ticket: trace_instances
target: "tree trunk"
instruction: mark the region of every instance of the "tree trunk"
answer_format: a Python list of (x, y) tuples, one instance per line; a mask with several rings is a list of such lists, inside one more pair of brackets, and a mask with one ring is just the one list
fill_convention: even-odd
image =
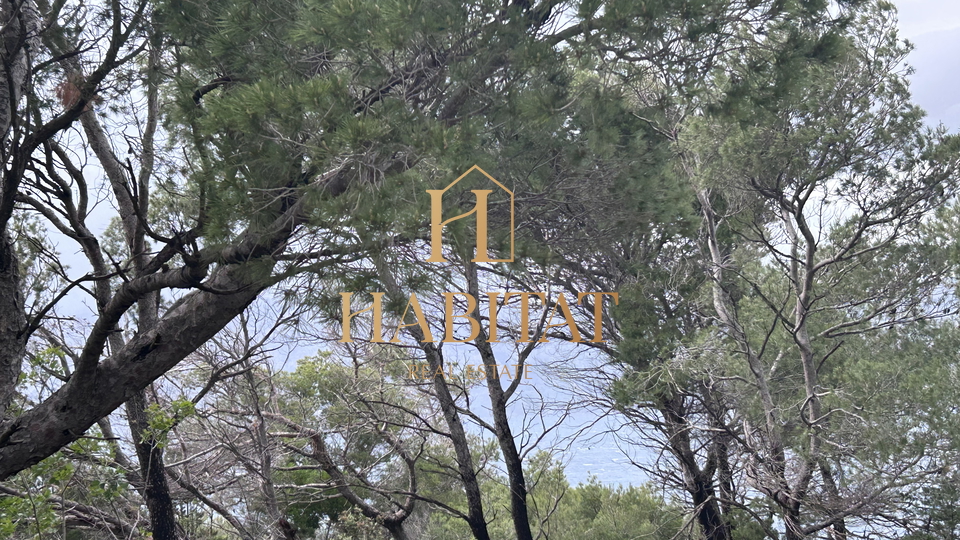
[(719, 505), (714, 495), (713, 490), (708, 481), (698, 477), (693, 486), (692, 493), (697, 521), (703, 532), (705, 540), (731, 540), (730, 526), (726, 522), (721, 513)]
[[(144, 160), (139, 179), (135, 178), (123, 168), (120, 161), (114, 153), (108, 136), (94, 111), (88, 111), (79, 118), (89, 144), (106, 174), (116, 198), (126, 243), (135, 267), (137, 277), (142, 277), (148, 261), (143, 229), (138, 218), (146, 216), (149, 208), (149, 190), (148, 179), (152, 171), (152, 142), (157, 120), (157, 87), (150, 83), (148, 90), (148, 125), (144, 135)], [(166, 476), (161, 442), (150, 432), (146, 410), (148, 403), (146, 389), (135, 390), (125, 406), (144, 488), (141, 492), (147, 505), (153, 540), (175, 540), (179, 537), (176, 516)], [(155, 330), (159, 322), (159, 299), (156, 293), (148, 293), (137, 301), (138, 335)], [(111, 293), (105, 281), (97, 284), (101, 309), (107, 307)], [(109, 338), (112, 351), (121, 350), (125, 344), (121, 333), (114, 331)], [(107, 269), (98, 252), (90, 261), (99, 275), (107, 274)], [(149, 70), (155, 69), (159, 61), (159, 52), (151, 48), (148, 65)], [(67, 72), (75, 76), (83, 76), (77, 62), (67, 62)], [(139, 193), (139, 198), (135, 201), (131, 193)], [(133, 186), (135, 182), (140, 184), (136, 190)], [(89, 251), (93, 252), (99, 249), (95, 246)]]
[[(21, 372), (25, 349), (26, 317), (23, 304), (22, 281), (19, 265), (9, 228), (9, 222), (12, 216), (13, 200), (19, 186), (20, 178), (12, 175), (5, 168), (0, 183), (0, 424), (4, 421), (8, 409), (16, 393), (16, 386)], [(10, 148), (17, 140), (16, 126), (18, 121), (20, 101), (29, 78), (29, 50), (36, 47), (39, 17), (32, 0), (0, 0), (0, 109), (0, 155), (5, 163), (10, 153)]]
[[(494, 423), (494, 428), (507, 472), (510, 494), (511, 515), (518, 540), (533, 540), (528, 512), (527, 491), (522, 463), (510, 425), (507, 410), (507, 403), (511, 394), (504, 391), (500, 381), (500, 375), (497, 371), (497, 360), (486, 333), (481, 326), (475, 342), (486, 370), (486, 380)], [(475, 298), (480, 298), (477, 271), (476, 266), (464, 257), (469, 292)], [(479, 305), (470, 316), (479, 321)], [(520, 367), (516, 377), (520, 377)]]
[(0, 0), (0, 61), (0, 123), (0, 145), (4, 158), (9, 155), (6, 147), (11, 128), (15, 127), (19, 113), (19, 103), (29, 78), (31, 49), (36, 55), (39, 33), (39, 15), (33, 0)]
[(16, 385), (20, 376), (25, 349), (24, 333), (26, 329), (26, 318), (24, 310), (19, 263), (12, 240), (8, 234), (3, 234), (0, 238), (0, 422), (4, 419), (7, 410), (16, 394)]
[[(660, 397), (660, 411), (663, 417), (668, 437), (669, 449), (680, 465), (683, 475), (684, 487), (691, 497), (695, 519), (700, 526), (705, 540), (731, 540), (731, 528), (724, 518), (713, 487), (715, 473), (706, 471), (697, 463), (689, 432), (689, 425), (686, 418), (687, 414), (680, 396), (673, 394)], [(719, 460), (720, 456), (716, 455), (712, 459)]]
[(125, 405), (144, 484), (144, 496), (148, 509), (153, 540), (178, 540), (177, 527), (174, 508), (166, 476), (162, 448), (158, 441), (150, 431), (148, 424), (146, 390), (139, 390)]
[(403, 523), (399, 523), (395, 524), (391, 524), (385, 525), (394, 540), (409, 540), (410, 538), (407, 534), (404, 527)]
[(800, 520), (800, 513), (799, 504), (794, 504), (784, 509), (784, 519), (785, 529), (784, 540), (802, 540), (806, 538), (806, 535), (804, 534)]
[[(468, 510), (467, 515), (467, 521), (476, 540), (490, 540), (482, 505), (482, 497), (465, 430), (459, 416), (455, 402), (443, 377), (439, 376), (434, 378), (434, 385), (439, 403), (450, 432), (450, 437), (456, 454), (458, 469), (467, 499)], [(443, 359), (439, 350), (431, 343), (422, 343), (423, 336), (417, 327), (410, 329), (415, 338), (420, 344), (425, 353), (432, 373), (443, 370)]]
[[(437, 399), (449, 430), (449, 435), (456, 455), (458, 471), (467, 499), (467, 515), (466, 520), (476, 540), (490, 540), (482, 504), (482, 497), (466, 433), (457, 410), (457, 406), (444, 377), (438, 375), (433, 381)], [(407, 330), (424, 352), (431, 373), (443, 373), (444, 361), (441, 351), (431, 342), (425, 342), (423, 333), (419, 326), (407, 327)], [(403, 298), (400, 287), (392, 273), (386, 267), (380, 266), (379, 271), (385, 286), (393, 298)]]
[(37, 463), (78, 438), (99, 419), (107, 415), (212, 337), (254, 300), (267, 284), (253, 282), (244, 268), (225, 267), (207, 283), (213, 289), (237, 291), (232, 293), (214, 293), (199, 291), (190, 294), (174, 308), (167, 312), (155, 330), (141, 333), (97, 365), (91, 377), (80, 380), (74, 377), (41, 403), (18, 418), (0, 425), (0, 479), (4, 479), (17, 472)]

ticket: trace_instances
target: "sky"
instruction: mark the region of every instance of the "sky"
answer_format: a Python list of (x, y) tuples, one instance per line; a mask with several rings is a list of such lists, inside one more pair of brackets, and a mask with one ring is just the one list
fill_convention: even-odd
[(927, 123), (934, 126), (942, 122), (952, 132), (960, 131), (960, 53), (960, 0), (895, 0), (899, 15), (899, 25), (901, 36), (914, 44), (915, 48), (908, 58), (908, 62), (916, 71), (911, 77), (911, 88), (915, 102), (928, 112)]

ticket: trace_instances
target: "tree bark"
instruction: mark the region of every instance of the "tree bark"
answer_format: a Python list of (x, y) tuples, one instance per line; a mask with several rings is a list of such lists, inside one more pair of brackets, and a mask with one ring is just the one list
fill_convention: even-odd
[[(434, 390), (446, 423), (450, 431), (449, 436), (455, 452), (460, 479), (464, 489), (467, 501), (467, 522), (476, 540), (490, 540), (482, 503), (482, 497), (476, 472), (465, 429), (461, 420), (455, 400), (443, 376), (438, 376), (433, 379)], [(406, 329), (425, 354), (431, 373), (443, 372), (444, 362), (441, 350), (432, 343), (424, 341), (425, 337), (419, 326), (413, 326)], [(379, 269), (382, 280), (392, 298), (403, 298), (395, 276), (382, 264)]]
[[(456, 404), (443, 377), (439, 376), (434, 378), (434, 386), (441, 409), (450, 432), (450, 437), (455, 451), (460, 478), (466, 494), (468, 508), (467, 521), (475, 538), (479, 540), (490, 540), (482, 504), (482, 497), (465, 430), (457, 410)], [(443, 357), (439, 350), (431, 343), (422, 343), (423, 336), (418, 326), (410, 329), (411, 333), (420, 344), (425, 353), (432, 373), (443, 370)]]
[[(494, 423), (495, 432), (507, 472), (510, 492), (511, 517), (518, 540), (533, 540), (528, 511), (527, 498), (527, 490), (522, 461), (509, 422), (507, 407), (510, 396), (517, 386), (513, 385), (505, 392), (502, 386), (497, 368), (497, 360), (482, 324), (475, 344), (481, 356), (486, 372), (486, 380)], [(464, 258), (469, 292), (475, 299), (480, 297), (476, 265)], [(479, 304), (470, 315), (479, 321)], [(516, 375), (519, 379), (522, 368), (518, 367)], [(525, 359), (525, 355), (521, 355), (521, 366)]]
[(0, 145), (3, 157), (9, 156), (6, 147), (11, 129), (15, 127), (19, 114), (18, 107), (29, 79), (30, 63), (30, 53), (36, 51), (39, 32), (39, 15), (33, 0), (0, 0), (0, 56), (0, 109)]
[[(157, 96), (158, 89), (152, 73), (159, 66), (159, 51), (154, 47), (150, 49), (148, 65), (148, 90), (147, 125), (143, 138), (145, 159), (138, 178), (131, 178), (132, 171), (128, 174), (113, 151), (109, 138), (95, 112), (91, 110), (81, 115), (80, 121), (89, 144), (106, 174), (117, 202), (124, 235), (138, 278), (143, 277), (148, 261), (144, 230), (141, 224), (141, 218), (145, 220), (149, 209), (149, 177), (152, 172), (152, 144), (159, 114)], [(145, 389), (139, 389), (126, 404), (127, 418), (138, 460), (143, 488), (141, 492), (145, 500), (150, 518), (152, 535), (155, 540), (177, 540), (179, 536), (175, 512), (165, 472), (162, 443), (150, 432), (147, 411), (148, 401)], [(154, 330), (159, 320), (159, 302), (157, 294), (150, 293), (137, 300), (138, 333)], [(97, 274), (105, 276), (108, 272), (97, 246), (93, 246), (88, 252), (97, 252), (89, 261)], [(97, 282), (99, 306), (103, 311), (109, 304), (111, 292), (106, 281)], [(109, 338), (112, 350), (121, 350), (125, 344), (121, 332), (113, 331)], [(73, 60), (65, 62), (65, 69), (70, 76), (82, 78), (79, 63)], [(138, 193), (138, 200), (133, 199), (133, 193)], [(135, 189), (134, 182), (139, 184)]]
[(391, 524), (385, 525), (394, 540), (409, 540), (410, 538), (407, 534), (402, 522), (401, 523)]
[(16, 395), (16, 386), (21, 372), (25, 349), (26, 316), (24, 310), (19, 263), (12, 240), (5, 232), (0, 239), (0, 421), (4, 420), (8, 408)]
[[(4, 170), (0, 182), (0, 263), (0, 423), (4, 420), (8, 409), (16, 393), (16, 386), (21, 372), (26, 342), (26, 319), (19, 262), (9, 229), (9, 222), (20, 178)], [(32, 0), (0, 0), (0, 155), (5, 163), (20, 133), (16, 130), (19, 114), (19, 103), (29, 80), (30, 52), (35, 49), (38, 40), (39, 16)]]
[(144, 494), (150, 519), (153, 540), (179, 540), (173, 503), (166, 477), (162, 448), (160, 443), (150, 431), (148, 422), (146, 389), (134, 393), (133, 397), (126, 402), (126, 411), (140, 467), (140, 471), (144, 484)]
[[(670, 450), (680, 465), (686, 490), (692, 498), (694, 516), (702, 531), (704, 540), (731, 540), (731, 528), (724, 518), (713, 487), (715, 472), (705, 470), (697, 462), (689, 432), (689, 425), (686, 419), (686, 412), (678, 395), (660, 397), (660, 411), (664, 418)], [(719, 459), (718, 455), (713, 459)]]
[(244, 265), (231, 265), (218, 270), (206, 286), (226, 293), (199, 291), (192, 292), (165, 314), (155, 329), (141, 333), (94, 368), (90, 377), (73, 377), (47, 399), (18, 418), (0, 424), (0, 479), (4, 479), (19, 471), (35, 464), (81, 436), (95, 422), (108, 414), (175, 365), (218, 332), (253, 301), (269, 284), (252, 278)]

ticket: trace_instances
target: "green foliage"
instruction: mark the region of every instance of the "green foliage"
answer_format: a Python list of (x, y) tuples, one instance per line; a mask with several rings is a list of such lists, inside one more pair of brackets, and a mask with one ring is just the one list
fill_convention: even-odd
[(569, 500), (562, 503), (550, 525), (556, 538), (571, 540), (586, 538), (594, 538), (602, 540), (625, 540), (638, 537), (662, 539), (683, 538), (680, 534), (684, 523), (684, 513), (681, 508), (667, 503), (650, 488), (642, 487), (611, 487), (600, 483), (595, 477), (586, 484), (581, 484), (568, 492)]
[[(528, 501), (531, 523), (542, 524), (542, 531), (547, 537), (562, 540), (581, 540), (585, 538), (604, 540), (631, 540), (639, 537), (664, 540), (688, 538), (683, 531), (685, 517), (683, 509), (666, 501), (650, 487), (614, 486), (603, 484), (594, 476), (585, 484), (570, 486), (564, 474), (562, 465), (545, 452), (538, 452), (525, 467), (529, 492)], [(490, 533), (493, 538), (508, 538), (514, 534), (509, 512), (509, 494), (504, 478), (492, 477), (484, 484), (485, 504), (491, 514)], [(465, 525), (440, 513), (433, 513), (422, 537), (430, 539), (466, 539), (472, 537)]]
[[(709, 489), (721, 490), (716, 451), (748, 462), (739, 469), (757, 483), (803, 466), (813, 471), (801, 505), (801, 523), (816, 522), (885, 484), (950, 490), (928, 484), (930, 471), (955, 459), (956, 430), (945, 420), (959, 403), (955, 387), (956, 230), (954, 201), (957, 191), (957, 142), (942, 131), (924, 128), (921, 110), (911, 103), (903, 62), (910, 48), (897, 37), (890, 3), (864, 3), (833, 28), (786, 23), (767, 32), (767, 46), (748, 50), (713, 74), (717, 87), (691, 96), (703, 108), (677, 125), (676, 166), (698, 193), (702, 225), (699, 238), (666, 262), (650, 258), (651, 269), (631, 279), (614, 314), (622, 329), (616, 352), (626, 374), (608, 390), (617, 403), (644, 420), (684, 473), (663, 478), (672, 486), (693, 492), (691, 474), (704, 472)], [(734, 507), (721, 508), (736, 537), (757, 539), (786, 519), (787, 505), (741, 487), (729, 495), (755, 513)], [(917, 494), (904, 492), (883, 500), (889, 509), (921, 522), (927, 517)], [(888, 525), (883, 510), (865, 509), (858, 519), (879, 531)], [(799, 482), (788, 473), (771, 491)], [(946, 530), (951, 516), (940, 514)]]
[(154, 440), (161, 446), (165, 445), (169, 431), (183, 419), (196, 413), (196, 406), (191, 400), (182, 398), (171, 401), (168, 409), (157, 403), (152, 403), (147, 406), (146, 411), (148, 423), (148, 429), (144, 431), (144, 440)]
[[(238, 271), (265, 287), (310, 268), (316, 272), (290, 284), (288, 297), (317, 308), (326, 319), (339, 320), (339, 291), (380, 291), (378, 265), (388, 265), (410, 291), (436, 290), (456, 279), (445, 269), (425, 269), (416, 262), (428, 236), (426, 189), (440, 188), (477, 163), (518, 195), (517, 262), (494, 269), (504, 275), (573, 290), (619, 290), (621, 304), (611, 311), (619, 334), (614, 355), (628, 373), (608, 391), (622, 408), (686, 399), (685, 404), (722, 403), (720, 413), (682, 421), (697, 450), (713, 451), (716, 432), (750, 438), (769, 414), (750, 381), (758, 370), (742, 361), (746, 348), (758, 352), (788, 456), (803, 460), (812, 429), (801, 415), (806, 395), (786, 300), (770, 319), (770, 306), (796, 292), (789, 270), (799, 256), (779, 249), (784, 238), (769, 236), (793, 203), (812, 195), (821, 210), (799, 214), (805, 218), (861, 212), (815, 228), (817, 248), (829, 257), (855, 238), (856, 260), (841, 260), (813, 277), (808, 328), (818, 339), (837, 327), (850, 333), (835, 350), (828, 338), (816, 342), (818, 391), (831, 418), (824, 462), (839, 463), (842, 491), (957, 436), (953, 425), (956, 328), (925, 320), (942, 269), (957, 262), (956, 208), (946, 209), (960, 139), (921, 129), (922, 112), (911, 104), (901, 63), (908, 50), (888, 28), (893, 9), (886, 2), (806, 0), (546, 2), (371, 0), (158, 0), (153, 6), (155, 38), (165, 46), (163, 121), (176, 157), (156, 178), (149, 217), (153, 237), (197, 227), (195, 246), (171, 244), (184, 260), (193, 246), (218, 263), (223, 248), (269, 230), (278, 214), (296, 204), (293, 233), (258, 251)], [(270, 380), (271, 394), (220, 395), (221, 402), (271, 411), (326, 437), (332, 453), (385, 489), (403, 490), (404, 465), (387, 438), (417, 426), (418, 481), (423, 496), (462, 510), (465, 502), (449, 443), (416, 415), (439, 415), (418, 389), (401, 383), (409, 356), (384, 346), (347, 362), (321, 353), (276, 376), (258, 366), (244, 373), (252, 381)], [(688, 514), (649, 487), (610, 488), (594, 480), (571, 488), (558, 464), (539, 454), (528, 461), (531, 517), (554, 539), (681, 538)], [(0, 498), (3, 513), (34, 513), (23, 526), (0, 518), (0, 535), (52, 529), (49, 495), (66, 491), (77, 499), (105, 504), (130, 490), (110, 466), (97, 467), (81, 491), (69, 481), (79, 468), (59, 457), (32, 471), (43, 478), (24, 499)], [(305, 532), (335, 521), (343, 534), (359, 538), (381, 533), (338, 495), (319, 500), (297, 494), (284, 501), (287, 514)], [(37, 307), (57, 282), (39, 224), (21, 219), (17, 247)], [(316, 440), (284, 434), (291, 458), (280, 461), (274, 480), (283, 485), (325, 484), (331, 477), (309, 463)], [(487, 466), (481, 476), (494, 536), (510, 537), (507, 483)], [(148, 407), (148, 437), (165, 445), (175, 424), (198, 413), (190, 400)], [(50, 348), (33, 354), (27, 377), (46, 393), (49, 373), (66, 378), (64, 351)], [(462, 521), (428, 506), (424, 538), (462, 538), (469, 534)], [(711, 306), (717, 286), (735, 307), (745, 338), (721, 331)], [(952, 485), (931, 483), (920, 498), (946, 531), (955, 517), (944, 509)], [(736, 509), (724, 512), (739, 538), (755, 538), (771, 525)], [(116, 219), (101, 237), (100, 250), (123, 261), (131, 256)], [(712, 261), (701, 243), (707, 201), (717, 216), (719, 261)], [(447, 227), (445, 239), (455, 252), (467, 253), (475, 233), (465, 219)], [(494, 251), (505, 251), (507, 214), (500, 198), (491, 211)], [(486, 181), (473, 174), (446, 201), (447, 216), (469, 203), (468, 191)], [(110, 456), (108, 444), (82, 439), (68, 450), (93, 461)], [(477, 463), (495, 462), (495, 443), (471, 438)], [(734, 467), (766, 458), (764, 450), (742, 445)], [(918, 216), (939, 205), (941, 215), (899, 226), (901, 216)], [(238, 498), (234, 505), (266, 516), (261, 502)], [(378, 490), (359, 487), (362, 499), (387, 504)], [(899, 313), (887, 307), (891, 290), (906, 298)], [(861, 235), (863, 219), (879, 219), (882, 226)], [(889, 230), (907, 231), (893, 242), (884, 240)], [(879, 320), (882, 332), (859, 334)], [(725, 271), (715, 284), (710, 273), (717, 266)], [(856, 322), (879, 309), (884, 317)]]
[[(130, 489), (121, 472), (108, 467), (90, 465), (89, 461), (102, 457), (108, 453), (104, 440), (84, 439), (74, 443), (64, 452), (59, 453), (8, 480), (6, 485), (25, 496), (0, 495), (0, 533), (5, 538), (19, 539), (46, 538), (62, 538), (65, 518), (60, 500), (76, 501), (97, 508), (112, 508), (128, 494)], [(69, 530), (67, 538), (76, 538), (76, 534)], [(88, 456), (91, 460), (77, 459), (77, 456)]]

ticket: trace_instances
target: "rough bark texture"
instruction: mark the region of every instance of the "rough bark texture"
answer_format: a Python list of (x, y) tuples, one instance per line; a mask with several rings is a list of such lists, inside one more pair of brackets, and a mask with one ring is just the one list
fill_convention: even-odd
[[(435, 377), (434, 382), (435, 390), (446, 422), (450, 431), (450, 436), (456, 455), (459, 474), (467, 497), (468, 511), (467, 521), (475, 538), (479, 540), (489, 540), (489, 534), (484, 516), (481, 492), (466, 434), (454, 400), (443, 377)], [(422, 343), (423, 335), (415, 336), (416, 340), (421, 343), (429, 364), (431, 372), (443, 371), (443, 358), (439, 350), (431, 343)], [(416, 333), (420, 332), (418, 328), (413, 328)]]
[(8, 155), (5, 148), (12, 128), (16, 123), (19, 115), (18, 107), (29, 78), (30, 56), (37, 43), (39, 17), (33, 0), (0, 0), (0, 40), (2, 40), (0, 76), (0, 142), (4, 148), (4, 156)]
[[(19, 262), (8, 227), (12, 214), (13, 201), (20, 179), (5, 172), (0, 180), (0, 422), (4, 419), (7, 411), (16, 393), (16, 385), (21, 372), (21, 364), (25, 354), (26, 326)], [(5, 161), (18, 134), (14, 132), (20, 115), (19, 104), (29, 79), (30, 53), (37, 41), (38, 17), (34, 3), (29, 0), (0, 0), (0, 155)]]
[(391, 535), (394, 540), (409, 540), (410, 538), (406, 532), (404, 528), (402, 523), (398, 524), (391, 524), (386, 526)]
[(126, 403), (126, 411), (140, 467), (140, 471), (144, 485), (144, 497), (146, 501), (150, 518), (152, 536), (153, 540), (176, 540), (178, 536), (174, 508), (165, 472), (162, 448), (156, 439), (155, 435), (150, 432), (147, 411), (147, 398), (145, 390), (140, 390)]
[(16, 393), (16, 386), (21, 370), (21, 365), (25, 352), (24, 332), (26, 328), (26, 319), (24, 311), (19, 264), (12, 241), (7, 233), (0, 237), (0, 420), (2, 420)]
[(92, 376), (83, 378), (73, 377), (49, 398), (17, 419), (0, 425), (0, 480), (38, 462), (79, 437), (94, 423), (114, 410), (213, 336), (252, 302), (267, 284), (252, 280), (243, 266), (230, 266), (219, 270), (209, 281), (208, 286), (221, 290), (237, 292), (222, 294), (199, 291), (192, 293), (165, 315), (155, 329), (140, 334), (94, 368)]

